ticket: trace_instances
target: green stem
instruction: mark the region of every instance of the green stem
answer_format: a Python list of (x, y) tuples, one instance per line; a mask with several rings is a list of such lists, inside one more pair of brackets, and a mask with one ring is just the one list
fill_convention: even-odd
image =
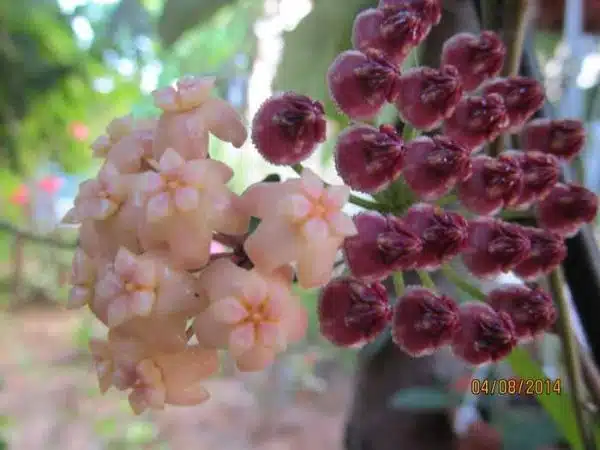
[(411, 141), (417, 137), (419, 133), (419, 131), (407, 123), (405, 123), (404, 126), (402, 137), (405, 142), (407, 142)]
[(441, 270), (445, 277), (450, 281), (460, 290), (467, 294), (474, 299), (479, 300), (477, 301), (485, 302), (486, 298), (487, 297), (485, 293), (467, 281), (466, 281), (464, 277), (458, 273), (449, 265), (443, 265)]
[(570, 318), (568, 304), (567, 300), (564, 294), (563, 286), (559, 270), (555, 269), (549, 276), (550, 286), (558, 306), (559, 320), (558, 324), (561, 335), (568, 379), (573, 400), (573, 406), (578, 429), (586, 450), (594, 450), (595, 446), (594, 437), (586, 424), (583, 407), (585, 401), (584, 394), (582, 390), (583, 382), (581, 367), (578, 355), (577, 342), (570, 323)]
[(399, 272), (394, 272), (392, 278), (396, 295), (396, 297), (398, 297), (402, 296), (405, 290), (405, 283), (404, 279), (403, 272), (397, 271)]
[[(384, 212), (383, 205), (380, 204), (367, 199), (364, 199), (353, 194), (350, 194), (348, 201), (351, 203), (369, 210), (372, 210)], [(291, 167), (297, 174), (301, 175), (304, 168), (301, 163), (298, 163), (291, 166)]]
[(437, 206), (443, 206), (454, 203), (458, 201), (458, 198), (456, 194), (449, 194), (439, 199), (435, 202)]
[(531, 211), (532, 210), (504, 210), (500, 215), (501, 218), (506, 220), (523, 219), (533, 219), (534, 217)]
[(429, 289), (434, 290), (436, 289), (436, 286), (434, 282), (427, 271), (417, 270), (417, 273), (423, 286)]

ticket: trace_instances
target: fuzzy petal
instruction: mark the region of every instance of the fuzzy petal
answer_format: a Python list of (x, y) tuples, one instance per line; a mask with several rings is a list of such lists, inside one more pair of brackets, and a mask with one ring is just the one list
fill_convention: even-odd
[(155, 222), (165, 218), (169, 216), (171, 212), (170, 204), (171, 200), (170, 196), (167, 192), (162, 192), (155, 195), (148, 201), (146, 213), (147, 213), (147, 220), (150, 222)]
[(331, 276), (336, 256), (341, 240), (337, 239), (328, 239), (318, 244), (318, 246), (309, 246), (304, 248), (298, 261), (297, 270), (298, 282), (300, 286), (307, 289), (321, 286), (328, 282)]
[(204, 102), (196, 118), (202, 123), (210, 133), (222, 141), (231, 143), (234, 147), (239, 148), (243, 145), (247, 138), (247, 131), (238, 112), (229, 103), (217, 98), (212, 98)]
[(107, 319), (109, 327), (114, 327), (118, 326), (122, 324), (133, 316), (128, 306), (129, 298), (122, 296), (118, 297), (109, 304), (107, 310)]
[(324, 188), (324, 184), (322, 180), (310, 169), (305, 168), (302, 172), (301, 179), (302, 187), (304, 192), (312, 198), (317, 199), (322, 195)]
[(199, 195), (197, 190), (191, 187), (184, 187), (176, 190), (174, 198), (175, 204), (179, 211), (187, 212), (193, 210), (198, 207), (199, 203)]
[(237, 355), (241, 355), (251, 349), (257, 343), (257, 338), (254, 325), (250, 323), (237, 326), (231, 331), (229, 338), (229, 349), (234, 357)]
[(328, 217), (328, 221), (330, 225), (330, 229), (333, 233), (344, 237), (348, 236), (352, 236), (358, 233), (357, 229), (352, 218), (342, 212), (336, 212)]
[(166, 172), (174, 170), (184, 165), (185, 161), (179, 153), (172, 148), (168, 148), (162, 155), (159, 160), (159, 167), (162, 172)]
[(248, 238), (244, 245), (244, 249), (249, 257), (257, 267), (268, 272), (272, 271), (285, 264), (291, 263), (296, 260), (302, 247), (297, 235), (288, 223), (277, 220), (264, 220), (258, 227)]
[(348, 201), (350, 194), (350, 187), (343, 185), (336, 186), (330, 186), (326, 188), (325, 195), (325, 201), (328, 207), (334, 208), (341, 209)]
[(146, 291), (138, 291), (133, 293), (131, 297), (131, 304), (130, 308), (132, 313), (138, 316), (145, 316), (149, 315), (152, 311), (153, 306), (155, 302), (156, 296), (154, 292)]
[(137, 268), (138, 264), (136, 256), (126, 248), (121, 247), (117, 253), (114, 265), (115, 273), (119, 275), (128, 277), (133, 275)]
[(275, 351), (271, 348), (256, 346), (255, 347), (235, 358), (237, 369), (243, 372), (250, 372), (263, 370), (273, 363), (275, 356)]
[(227, 297), (213, 303), (210, 307), (210, 311), (215, 320), (229, 325), (233, 325), (238, 323), (245, 319), (248, 315), (247, 311), (237, 298), (233, 297)]

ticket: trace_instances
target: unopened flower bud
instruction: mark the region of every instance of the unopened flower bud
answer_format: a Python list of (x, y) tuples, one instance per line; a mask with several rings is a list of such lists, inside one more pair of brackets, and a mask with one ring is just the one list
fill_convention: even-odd
[[(410, 10), (420, 15), (425, 20), (426, 20), (430, 27), (439, 23), (441, 19), (442, 13), (441, 0), (379, 0), (379, 9), (406, 10)], [(427, 34), (429, 31), (428, 27)]]
[(421, 136), (408, 143), (403, 160), (403, 176), (407, 184), (418, 197), (427, 201), (438, 199), (447, 193), (454, 186), (457, 181), (466, 179), (470, 175), (471, 167), (469, 150), (457, 144), (445, 136), (439, 135), (431, 137)]
[(477, 88), (486, 80), (499, 74), (503, 66), (506, 52), (506, 48), (499, 36), (491, 31), (483, 31), (479, 36), (469, 33), (458, 33), (447, 40), (443, 46), (441, 60), (442, 64), (448, 64), (454, 66), (459, 72), (463, 87), (467, 91), (471, 91)]
[(538, 222), (541, 227), (567, 237), (572, 236), (577, 233), (580, 227), (586, 223), (592, 222), (596, 216), (598, 209), (598, 198), (596, 194), (589, 190), (581, 186), (573, 184), (564, 184), (560, 183), (555, 185), (545, 198), (538, 205), (537, 212)]
[(358, 214), (353, 219), (359, 234), (345, 238), (343, 245), (344, 256), (349, 269), (353, 276), (368, 281), (379, 280), (385, 278), (394, 270), (407, 270), (414, 267), (422, 248), (421, 239), (413, 233), (397, 218), (393, 216), (385, 216), (372, 212)]
[(508, 355), (517, 344), (517, 339), (515, 333), (515, 327), (509, 315), (504, 312), (497, 312), (488, 305), (481, 303), (467, 303), (460, 306), (460, 328), (454, 336), (452, 347), (453, 352), (456, 356), (473, 365), (478, 365), (499, 360)]
[(331, 98), (343, 113), (354, 119), (369, 119), (374, 117), (380, 110), (386, 102), (392, 102), (397, 94), (396, 83), (400, 73), (393, 65), (382, 58), (375, 52), (370, 51), (366, 54), (356, 51), (344, 51), (334, 60), (327, 73), (328, 84)]
[(511, 155), (501, 155), (496, 158), (482, 155), (472, 158), (472, 173), (470, 177), (458, 185), (458, 196), (464, 207), (473, 212), (482, 215), (493, 215), (506, 206), (512, 206), (520, 196), (523, 188), (524, 178), (523, 170), (517, 161)]
[(532, 338), (549, 329), (555, 322), (557, 314), (550, 295), (546, 292), (538, 287), (531, 288), (526, 286), (518, 285), (507, 285), (499, 288), (495, 289), (488, 294), (487, 302), (494, 310), (506, 312), (510, 316), (515, 327), (515, 334), (518, 339), (523, 340)]
[(569, 160), (581, 152), (585, 144), (585, 129), (583, 124), (580, 120), (566, 119), (557, 120), (545, 119), (538, 119), (528, 122), (524, 127), (520, 136), (520, 140), (521, 148), (525, 151), (535, 150), (551, 154), (563, 160)]
[(429, 31), (431, 25), (429, 21), (413, 10), (407, 9), (397, 9), (393, 8), (379, 9), (370, 8), (360, 13), (355, 19), (352, 32), (352, 42), (354, 48), (363, 52), (370, 50), (380, 52), (383, 57), (395, 64), (401, 64), (413, 48), (419, 45)]
[(408, 209), (403, 221), (413, 233), (420, 237), (423, 243), (423, 248), (418, 258), (416, 267), (420, 269), (431, 270), (435, 269), (455, 256), (464, 248), (467, 238), (467, 221), (457, 213), (448, 212), (428, 204), (417, 204)]
[(271, 97), (264, 102), (253, 119), (252, 134), (252, 141), (265, 160), (274, 164), (289, 165), (299, 163), (310, 156), (318, 144), (325, 141), (326, 135), (326, 121), (322, 104), (307, 97), (293, 92), (289, 92)]
[(523, 187), (519, 196), (511, 205), (518, 209), (528, 208), (534, 202), (546, 196), (558, 181), (560, 173), (560, 167), (558, 159), (552, 155), (537, 151), (524, 152), (518, 151), (504, 152), (505, 155), (509, 155), (515, 159), (521, 167), (523, 174)]
[(490, 95), (465, 97), (458, 103), (452, 116), (445, 121), (444, 126), (444, 133), (449, 137), (458, 143), (474, 151), (478, 150), (485, 142), (495, 140), (501, 133), (505, 131), (509, 124), (509, 120), (503, 98), (498, 94), (488, 94)]
[(454, 300), (447, 296), (438, 294), (428, 289), (417, 287), (407, 289), (406, 293), (396, 301), (392, 322), (392, 337), (394, 342), (403, 350), (410, 355), (416, 357), (430, 354), (442, 346), (450, 344), (459, 324), (459, 311), (458, 306)]
[(403, 141), (391, 125), (382, 125), (379, 129), (366, 125), (353, 125), (345, 129), (339, 136), (334, 154), (337, 171), (345, 184), (356, 190), (369, 193), (377, 192), (385, 188), (399, 176), (402, 169), (403, 156), (405, 149)]
[(487, 83), (483, 88), (483, 94), (489, 94), (496, 93), (502, 96), (504, 100), (509, 120), (508, 132), (517, 132), (543, 105), (545, 96), (543, 87), (536, 79), (525, 77), (509, 77), (507, 78), (498, 78)]
[(530, 243), (531, 248), (528, 256), (517, 265), (514, 269), (515, 274), (525, 280), (532, 280), (549, 273), (556, 268), (557, 268), (567, 255), (567, 248), (562, 236), (542, 229), (531, 227), (520, 227), (520, 231), (526, 236)]
[(414, 68), (405, 72), (399, 77), (397, 85), (398, 93), (394, 103), (403, 121), (410, 123), (413, 127), (423, 130), (431, 130), (440, 125), (442, 121), (452, 114), (462, 95), (462, 86), (456, 69), (452, 66), (444, 66), (440, 69), (425, 67)]
[(339, 346), (349, 346), (366, 343), (374, 339), (385, 327), (391, 319), (392, 312), (385, 287), (379, 283), (367, 284), (351, 278), (338, 278), (331, 281), (323, 288), (319, 300), (318, 311), (320, 330), (323, 336), (333, 343)]
[(492, 277), (511, 270), (528, 257), (531, 247), (528, 237), (522, 232), (521, 227), (502, 221), (489, 218), (479, 218), (469, 222), (469, 235), (466, 248), (462, 253), (462, 258), (465, 265), (472, 274), (478, 277)]

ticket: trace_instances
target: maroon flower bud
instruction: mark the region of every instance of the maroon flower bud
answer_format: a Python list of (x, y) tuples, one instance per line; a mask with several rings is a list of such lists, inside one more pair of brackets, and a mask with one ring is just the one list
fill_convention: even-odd
[(447, 212), (438, 207), (422, 203), (411, 206), (403, 218), (404, 223), (414, 233), (422, 239), (423, 247), (417, 261), (416, 268), (428, 270), (435, 270), (462, 251), (466, 243), (468, 233), (466, 220), (458, 214), (451, 212)]
[(353, 25), (352, 38), (353, 47), (363, 52), (370, 50), (376, 51), (389, 61), (397, 65), (401, 64), (413, 48), (421, 42), (429, 31), (430, 23), (416, 12), (409, 10), (379, 9), (370, 8), (360, 13), (356, 18)]
[(563, 261), (567, 254), (567, 248), (562, 236), (542, 229), (531, 227), (520, 227), (520, 231), (526, 236), (530, 243), (531, 248), (528, 256), (517, 265), (514, 269), (515, 274), (525, 280), (533, 280), (552, 271)]
[(555, 185), (545, 198), (539, 202), (537, 209), (537, 214), (538, 222), (541, 227), (567, 237), (573, 236), (583, 224), (592, 222), (596, 216), (598, 209), (598, 199), (595, 193), (581, 186), (573, 184), (564, 184), (560, 183)]
[(482, 215), (493, 215), (505, 206), (512, 206), (519, 197), (523, 188), (524, 178), (523, 170), (513, 156), (503, 154), (496, 158), (482, 155), (472, 158), (472, 173), (470, 178), (458, 184), (458, 196), (464, 207), (473, 212)]
[(569, 160), (581, 152), (585, 144), (585, 131), (583, 123), (579, 120), (565, 119), (560, 120), (540, 119), (535, 119), (526, 124), (520, 136), (521, 148), (525, 151), (536, 150), (548, 153), (564, 160)]
[[(378, 8), (383, 9), (408, 10), (415, 12), (428, 22), (430, 26), (436, 25), (440, 22), (442, 14), (441, 0), (380, 0)], [(429, 28), (426, 33), (427, 34), (429, 32)]]
[(379, 129), (366, 125), (354, 125), (347, 128), (339, 135), (334, 155), (337, 171), (345, 184), (356, 190), (369, 193), (375, 193), (385, 188), (399, 176), (402, 169), (403, 155), (405, 151), (404, 142), (391, 125), (381, 125)]
[(460, 75), (464, 90), (471, 91), (478, 87), (486, 80), (499, 74), (503, 66), (506, 52), (505, 45), (496, 33), (489, 31), (483, 31), (479, 36), (469, 33), (460, 33), (456, 34), (446, 41), (443, 47), (441, 59), (442, 64), (448, 64), (456, 67)]
[(543, 86), (536, 80), (532, 78), (522, 77), (510, 77), (506, 78), (498, 78), (485, 84), (483, 91), (484, 94), (498, 93), (504, 100), (509, 120), (509, 132), (517, 132), (543, 105), (545, 96)]
[(454, 336), (452, 346), (453, 353), (458, 357), (471, 364), (478, 365), (502, 359), (510, 353), (517, 343), (515, 332), (515, 327), (509, 315), (504, 312), (497, 312), (487, 304), (473, 302), (460, 305), (460, 327)]
[(289, 165), (298, 163), (309, 157), (319, 143), (324, 142), (326, 138), (326, 121), (322, 104), (307, 97), (293, 92), (288, 92), (283, 94), (272, 96), (263, 103), (253, 119), (252, 132), (252, 141), (264, 159), (274, 164), (283, 165)]
[(460, 180), (466, 179), (470, 175), (471, 167), (469, 150), (455, 143), (450, 139), (441, 135), (430, 137), (422, 136), (411, 141), (405, 148), (403, 175), (406, 183), (419, 198), (429, 201), (437, 199), (444, 195)]
[(442, 346), (450, 344), (459, 324), (459, 309), (455, 301), (446, 295), (440, 295), (428, 289), (418, 287), (408, 288), (404, 295), (399, 298), (395, 306), (392, 321), (392, 337), (394, 342), (403, 350), (410, 355), (416, 357), (430, 354)]
[(339, 346), (349, 346), (366, 343), (374, 339), (385, 327), (391, 319), (392, 311), (385, 287), (380, 283), (367, 284), (355, 279), (346, 277), (341, 277), (332, 280), (324, 287), (319, 298), (318, 313), (320, 329), (323, 336), (333, 343)]
[(517, 161), (521, 168), (524, 175), (523, 182), (523, 187), (519, 196), (511, 205), (516, 208), (521, 209), (529, 207), (532, 203), (546, 196), (558, 181), (560, 173), (560, 167), (558, 159), (552, 155), (537, 151), (531, 151), (526, 153), (518, 151), (508, 151), (503, 153), (512, 157)]
[(440, 70), (427, 67), (413, 68), (402, 74), (397, 83), (398, 94), (394, 103), (403, 121), (408, 122), (414, 127), (423, 130), (431, 130), (440, 125), (442, 121), (452, 114), (462, 95), (462, 89), (457, 70), (452, 66), (443, 66)]
[(397, 94), (396, 85), (399, 73), (395, 67), (374, 52), (370, 51), (365, 54), (357, 51), (345, 51), (336, 58), (328, 70), (327, 78), (330, 94), (332, 99), (343, 113), (354, 119), (372, 119), (380, 110), (386, 101), (392, 102)]
[(492, 308), (497, 311), (502, 311), (506, 313), (510, 316), (515, 327), (515, 335), (520, 340), (528, 340), (549, 329), (555, 322), (557, 315), (551, 296), (548, 293), (536, 286), (532, 288), (520, 285), (507, 285), (499, 288), (495, 289), (488, 294), (487, 301)]
[(509, 125), (509, 121), (504, 101), (500, 95), (496, 94), (489, 95), (465, 97), (458, 103), (452, 116), (445, 121), (444, 128), (445, 134), (458, 143), (474, 151), (475, 151), (487, 141), (495, 140)]
[(385, 216), (372, 212), (357, 214), (353, 219), (359, 233), (345, 239), (342, 247), (347, 266), (354, 277), (367, 281), (381, 280), (396, 270), (407, 270), (413, 268), (422, 249), (422, 241), (404, 225), (401, 220), (393, 216)]
[(531, 246), (529, 239), (521, 230), (519, 226), (491, 218), (479, 218), (469, 222), (469, 233), (466, 247), (462, 254), (462, 260), (469, 271), (475, 276), (485, 278), (499, 275), (501, 273), (510, 271), (527, 258), (530, 252)]

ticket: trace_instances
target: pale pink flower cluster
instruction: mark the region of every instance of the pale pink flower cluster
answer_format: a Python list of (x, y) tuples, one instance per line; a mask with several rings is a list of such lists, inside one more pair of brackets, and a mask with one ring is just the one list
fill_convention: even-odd
[[(353, 221), (342, 210), (349, 197), (349, 187), (327, 185), (308, 169), (299, 178), (280, 183), (256, 183), (239, 197), (227, 187), (234, 173), (225, 163), (209, 158), (209, 134), (240, 148), (247, 138), (247, 130), (232, 105), (211, 96), (213, 78), (184, 78), (174, 86), (154, 92), (155, 105), (163, 111), (157, 119), (138, 121), (129, 116), (113, 120), (93, 145), (94, 156), (105, 159), (96, 178), (82, 183), (74, 205), (63, 221), (80, 225), (80, 244), (74, 256), (69, 307), (88, 307), (109, 329), (106, 340), (93, 340), (90, 344), (102, 393), (111, 387), (130, 391), (129, 398), (134, 413), (166, 406), (199, 404), (210, 397), (201, 382), (219, 370), (218, 351), (227, 350), (241, 371), (263, 370), (287, 345), (304, 337), (308, 316), (291, 290), (295, 275), (301, 287), (320, 287), (329, 281), (337, 252), (344, 238), (357, 233)], [(252, 216), (261, 221), (255, 230), (249, 230)], [(215, 254), (215, 243), (222, 246)]]

